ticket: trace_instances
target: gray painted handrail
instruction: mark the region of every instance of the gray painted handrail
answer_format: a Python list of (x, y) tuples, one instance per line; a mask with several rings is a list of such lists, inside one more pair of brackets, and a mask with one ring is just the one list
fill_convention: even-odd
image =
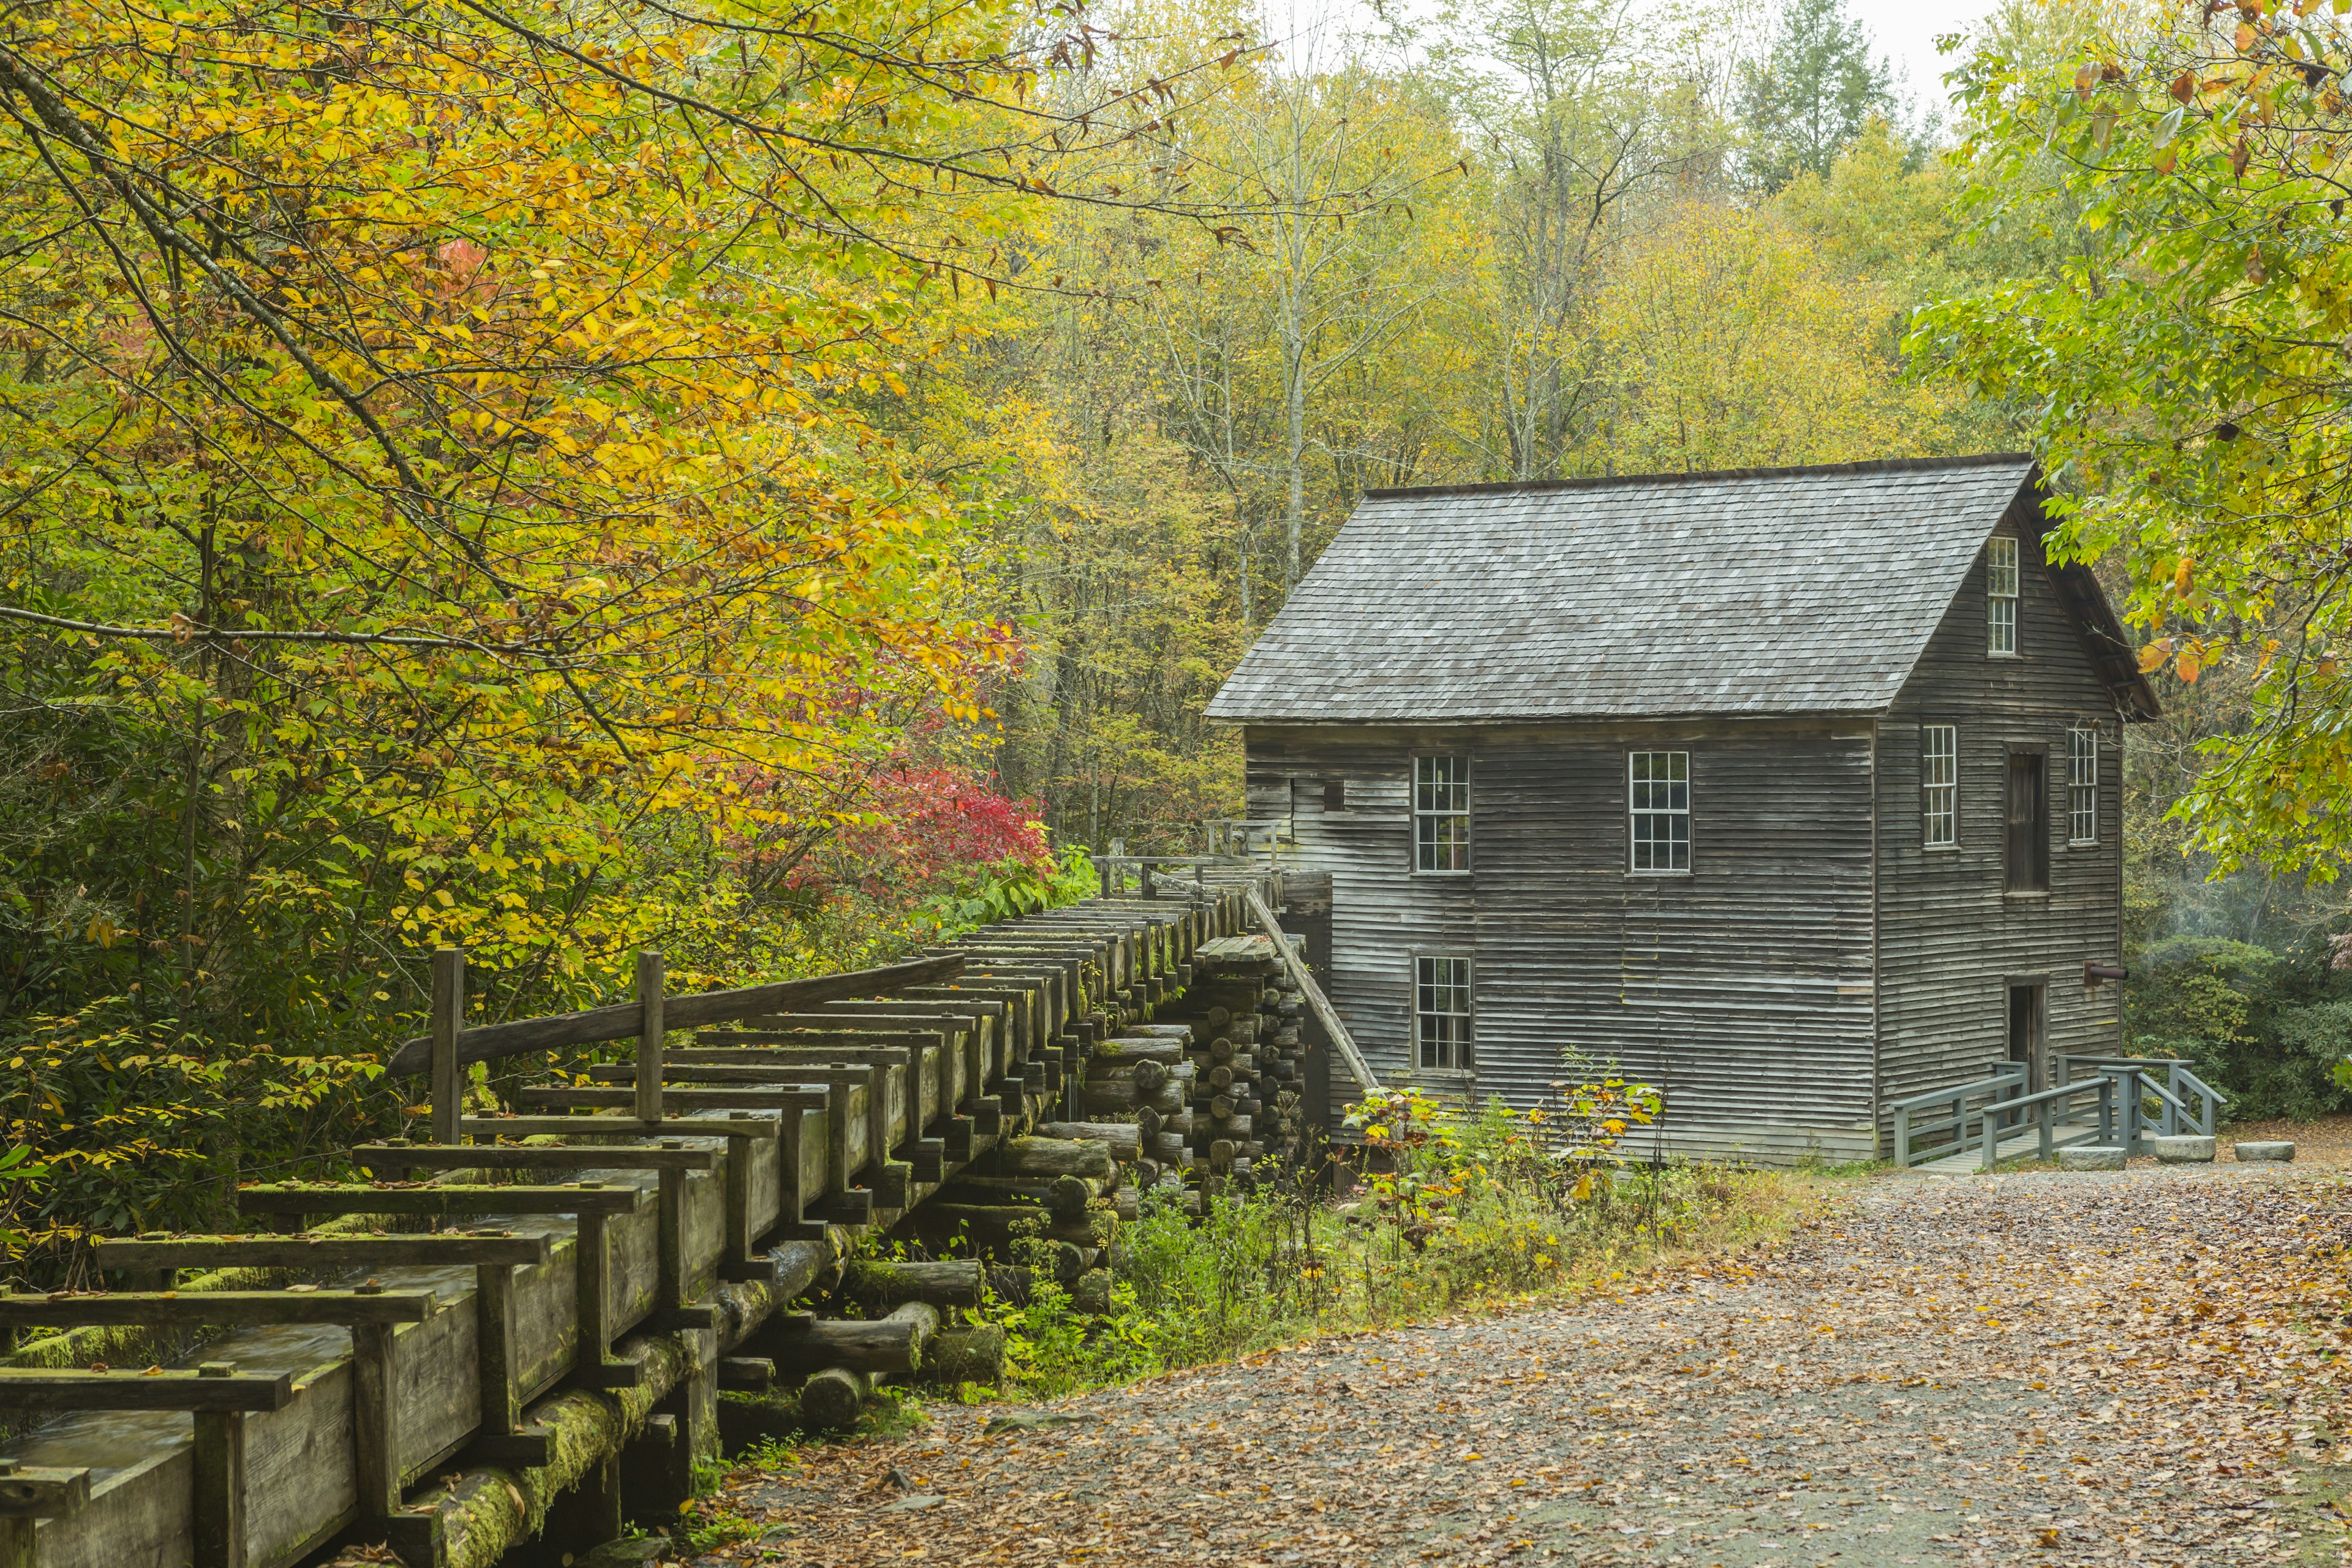
[[(2115, 1119), (2115, 1077), (2104, 1076), (2069, 1083), (2030, 1094), (1990, 1101), (1978, 1110), (1981, 1169), (1988, 1173), (1996, 1168), (2000, 1134), (2000, 1118), (2032, 1110), (2039, 1136), (2038, 1158), (2050, 1159), (2058, 1148), (2112, 1137)], [(2085, 1092), (2096, 1096), (2097, 1128), (2073, 1137), (2058, 1137), (2057, 1128), (2072, 1124), (2074, 1107), (2068, 1106), (2063, 1115), (2054, 1115), (2053, 1108)]]
[(1951, 1115), (1919, 1130), (1924, 1132), (1942, 1131), (1949, 1133), (1950, 1142), (1922, 1153), (1922, 1158), (1941, 1157), (1965, 1149), (1969, 1114), (1965, 1102), (1980, 1095), (2000, 1096), (2004, 1089), (2021, 1089), (2026, 1080), (2022, 1068), (2000, 1072), (1990, 1078), (1897, 1100), (1886, 1107), (1893, 1112), (1895, 1163), (1900, 1169), (1913, 1164), (1911, 1112), (1930, 1105), (1949, 1105)]

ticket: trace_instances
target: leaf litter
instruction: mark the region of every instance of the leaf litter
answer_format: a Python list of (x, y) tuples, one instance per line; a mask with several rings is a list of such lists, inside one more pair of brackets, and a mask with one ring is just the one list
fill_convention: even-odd
[[(1738, 1568), (2011, 1563), (2187, 1565), (2351, 1562), (2352, 1426), (2345, 1414), (2347, 1189), (2342, 1178), (2225, 1166), (1944, 1180), (1883, 1176), (1785, 1240), (1663, 1268), (1598, 1297), (1333, 1339), (993, 1415), (949, 1407), (914, 1436), (806, 1451), (788, 1500), (763, 1517), (793, 1524), (709, 1557), (833, 1568), (909, 1562), (1024, 1564), (1684, 1563)], [(875, 1483), (895, 1466), (931, 1502), (912, 1521)], [(719, 1506), (747, 1506), (768, 1474), (735, 1475)]]

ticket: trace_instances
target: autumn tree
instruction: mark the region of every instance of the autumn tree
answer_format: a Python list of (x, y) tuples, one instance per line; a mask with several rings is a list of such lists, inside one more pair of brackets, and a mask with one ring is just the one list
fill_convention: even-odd
[(2352, 838), (2338, 802), (2352, 768), (2347, 742), (2344, 537), (2352, 489), (2341, 411), (2348, 392), (2340, 348), (2352, 310), (2352, 277), (2337, 231), (2343, 195), (2336, 158), (2352, 127), (2339, 85), (2352, 57), (2352, 35), (2320, 6), (2170, 9), (2114, 16), (2057, 57), (1989, 47), (1974, 56), (1964, 79), (1976, 219), (1985, 226), (2042, 220), (2053, 184), (2075, 204), (2095, 239), (2050, 274), (1981, 290), (1928, 311), (1914, 341), (1985, 396), (2032, 410), (2032, 432), (2059, 493), (2058, 548), (2080, 558), (2112, 552), (2125, 564), (2132, 618), (2148, 636), (2147, 664), (2193, 683), (2227, 666), (2246, 721), (2205, 742), (2206, 768), (2175, 809), (2221, 868), (2252, 862), (2326, 880), (2341, 872)]
[(1872, 118), (1890, 116), (1895, 107), (1889, 68), (1883, 57), (1874, 58), (1867, 27), (1848, 14), (1843, 0), (1788, 0), (1768, 54), (1741, 69), (1739, 111), (1749, 136), (1746, 154), (1750, 180), (1764, 190), (1776, 190), (1802, 171), (1825, 175), (1839, 153), (1858, 136)]
[(926, 462), (911, 384), (982, 334), (1065, 157), (1140, 131), (1153, 114), (1121, 84), (1071, 116), (1037, 108), (1034, 79), (1084, 53), (1088, 32), (1007, 3), (935, 11), (860, 0), (769, 16), (619, 6), (189, 5), (164, 13), (59, 0), (0, 21), (0, 195), (12, 240), (0, 278), (0, 983), (26, 1065), (8, 1110), (17, 1136), (64, 1139), (58, 1203), (106, 1222), (194, 1215), (237, 1158), (303, 1158), (362, 1114), (372, 1054), (417, 1010), (416, 955), (441, 941), (471, 948), (481, 1008), (544, 1007), (596, 995), (627, 948), (658, 942), (681, 973), (811, 964), (890, 939), (887, 919), (845, 930), (847, 951), (815, 952), (803, 925), (811, 851), (876, 817), (877, 795), (983, 722), (982, 690), (1016, 649), (975, 588), (970, 489)]

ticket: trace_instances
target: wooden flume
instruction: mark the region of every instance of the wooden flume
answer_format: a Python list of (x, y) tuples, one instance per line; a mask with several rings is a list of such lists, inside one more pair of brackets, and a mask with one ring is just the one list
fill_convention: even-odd
[[(105, 1568), (134, 1535), (203, 1568), (282, 1568), (341, 1542), (386, 1543), (414, 1568), (486, 1568), (534, 1533), (575, 1554), (619, 1533), (625, 1517), (672, 1516), (718, 1443), (719, 1399), (786, 1404), (807, 1425), (848, 1424), (882, 1381), (993, 1378), (1004, 1354), (1002, 1330), (961, 1321), (986, 1288), (1025, 1295), (1050, 1280), (1085, 1311), (1106, 1311), (1118, 1226), (1153, 1201), (1197, 1211), (1202, 1188), (1260, 1179), (1297, 1148), (1296, 1003), (1270, 941), (1254, 931), (1244, 882), (1078, 905), (992, 926), (884, 971), (669, 996), (659, 955), (644, 955), (634, 1002), (560, 1017), (467, 1029), (463, 953), (437, 953), (432, 1027), (394, 1058), (431, 1094), (425, 1140), (363, 1144), (350, 1158), (372, 1181), (246, 1187), (238, 1209), (293, 1233), (106, 1238), (96, 1255), (109, 1279), (140, 1289), (0, 1300), (0, 1328), (62, 1331), (19, 1348), (0, 1378), (0, 1568)], [(583, 1045), (611, 1046), (618, 1058), (514, 1096), (524, 1115), (487, 1115), (460, 1102), (469, 1062)], [(98, 1411), (148, 1412), (158, 1458), (135, 1486), (92, 1462)], [(218, 1329), (201, 1370), (89, 1373), (91, 1362), (176, 1362), (165, 1339)], [(950, 1257), (845, 1264), (854, 1243), (872, 1231)], [(349, 1334), (348, 1355), (315, 1347), (319, 1331)], [(1212, 1061), (1228, 1070), (1213, 1096), (1202, 1074)]]

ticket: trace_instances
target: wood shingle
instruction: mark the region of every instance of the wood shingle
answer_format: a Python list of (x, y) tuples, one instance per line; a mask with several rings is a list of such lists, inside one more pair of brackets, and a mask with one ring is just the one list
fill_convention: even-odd
[(1899, 693), (1980, 548), (2033, 474), (2029, 457), (1999, 456), (1506, 485), (1371, 491), (1209, 707), (1209, 718), (1247, 723), (1523, 721), (1884, 710)]

